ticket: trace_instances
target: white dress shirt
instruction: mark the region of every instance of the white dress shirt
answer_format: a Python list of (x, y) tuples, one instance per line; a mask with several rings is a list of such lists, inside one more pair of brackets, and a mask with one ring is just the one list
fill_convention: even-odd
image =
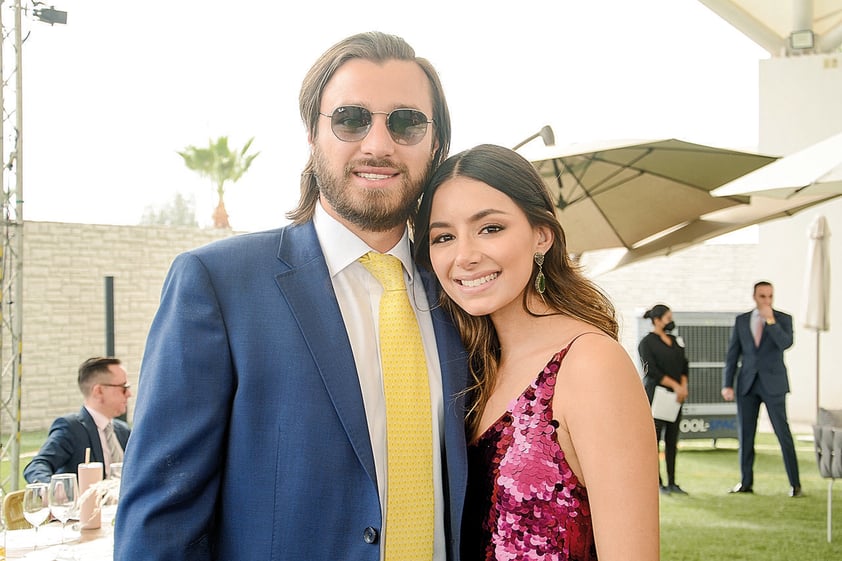
[(109, 472), (109, 467), (112, 462), (110, 448), (107, 442), (107, 438), (105, 434), (105, 427), (113, 421), (105, 415), (89, 407), (85, 406), (85, 408), (89, 413), (93, 419), (96, 425), (103, 453), (105, 472), (107, 475)]

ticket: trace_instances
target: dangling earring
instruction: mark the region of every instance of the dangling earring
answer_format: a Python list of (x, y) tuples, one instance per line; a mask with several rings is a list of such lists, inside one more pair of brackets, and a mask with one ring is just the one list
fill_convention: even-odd
[(544, 262), (544, 254), (537, 251), (534, 255), (534, 261), (538, 268), (538, 272), (535, 279), (534, 283), (534, 287), (538, 294), (544, 294), (546, 287), (546, 283), (545, 276), (542, 269), (542, 266)]

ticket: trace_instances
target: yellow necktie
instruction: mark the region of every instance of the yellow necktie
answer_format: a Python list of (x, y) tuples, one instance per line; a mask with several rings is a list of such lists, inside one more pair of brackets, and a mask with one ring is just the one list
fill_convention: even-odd
[(387, 501), (384, 551), (386, 561), (431, 561), (433, 553), (434, 527), (434, 494), (432, 460), (432, 424), (428, 373), (417, 319), (408, 299), (401, 262), (391, 255), (369, 252), (359, 260), (384, 287), (379, 309), (380, 354), (386, 405), (387, 449)]

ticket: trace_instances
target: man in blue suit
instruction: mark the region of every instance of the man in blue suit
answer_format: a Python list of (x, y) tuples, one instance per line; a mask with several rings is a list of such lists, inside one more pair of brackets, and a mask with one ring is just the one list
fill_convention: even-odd
[(773, 429), (781, 446), (785, 469), (791, 486), (789, 494), (792, 498), (802, 496), (797, 460), (793, 440), (787, 418), (786, 405), (786, 394), (790, 391), (787, 371), (782, 355), (793, 343), (792, 316), (773, 309), (773, 287), (770, 282), (762, 281), (755, 284), (753, 296), (756, 304), (755, 310), (737, 316), (729, 344), (723, 375), (722, 397), (727, 401), (733, 401), (736, 393), (740, 464), (742, 478), (740, 483), (729, 491), (733, 493), (753, 493), (754, 444), (760, 404), (765, 404)]
[[(103, 462), (103, 477), (108, 476), (107, 469), (112, 462), (120, 462), (130, 434), (129, 426), (116, 417), (126, 414), (128, 398), (132, 395), (127, 379), (127, 374), (119, 359), (111, 357), (91, 357), (79, 366), (77, 382), (84, 397), (84, 405), (78, 413), (72, 413), (55, 419), (50, 428), (47, 439), (38, 452), (24, 470), (24, 477), (27, 482), (49, 482), (54, 473), (77, 473), (78, 464), (86, 462), (86, 451), (89, 451), (89, 462)], [(118, 444), (109, 443), (108, 431), (112, 429)]]
[(411, 259), (408, 227), (427, 176), (448, 154), (451, 122), (441, 85), (433, 67), (400, 38), (376, 32), (349, 36), (326, 51), (305, 76), (299, 100), (312, 154), (302, 176), (300, 205), (287, 216), (294, 222), (285, 228), (229, 238), (177, 256), (164, 284), (160, 306), (150, 330), (141, 370), (133, 436), (128, 446), (115, 533), (115, 561), (249, 560), (334, 561), (409, 561), (384, 554), (384, 543), (400, 541), (386, 524), (385, 508), (393, 462), (386, 462), (386, 410), (378, 343), (377, 311), (383, 288), (358, 259), (370, 252), (387, 253), (399, 259), (424, 346), (430, 395), (433, 443), (429, 452), (433, 478), (417, 485), (434, 488), (428, 561), (456, 560), (467, 472), (463, 391), (468, 381), (465, 355), (455, 327), (437, 303), (434, 278), (417, 269)]

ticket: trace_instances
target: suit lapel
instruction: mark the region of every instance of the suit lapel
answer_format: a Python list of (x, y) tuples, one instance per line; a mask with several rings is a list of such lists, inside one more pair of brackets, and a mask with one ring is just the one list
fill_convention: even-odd
[[(444, 459), (446, 494), (450, 499), (449, 519), (451, 536), (458, 536), (467, 482), (467, 458), (465, 428), (466, 397), (462, 392), (468, 385), (467, 356), (456, 328), (446, 311), (438, 305), (438, 285), (433, 274), (425, 270), (419, 270), (430, 307), (436, 340), (442, 377), (445, 425), (444, 431), (445, 449)], [(458, 547), (458, 539), (454, 538), (455, 547)]]
[(88, 435), (91, 449), (90, 461), (104, 462), (104, 455), (97, 427), (92, 417), (85, 407), (83, 407), (80, 412), (80, 420)]
[[(283, 292), (293, 314), (311, 350), (311, 355), (333, 404), (359, 460), (376, 486), (376, 474), (367, 421), (357, 372), (349, 340), (324, 259), (312, 223), (285, 228), (281, 235), (278, 258), (288, 266), (288, 270), (276, 276), (276, 282)], [(325, 352), (326, 341), (330, 343), (330, 352)]]
[[(448, 314), (438, 304), (438, 285), (432, 273), (422, 269), (418, 269), (427, 295), (432, 318), (443, 379), (443, 395), (446, 401), (446, 406), (455, 408), (454, 412), (462, 416), (464, 405), (464, 396), (456, 397), (465, 389), (467, 382), (466, 352), (462, 346), (456, 328)], [(464, 417), (459, 417), (462, 423)]]

